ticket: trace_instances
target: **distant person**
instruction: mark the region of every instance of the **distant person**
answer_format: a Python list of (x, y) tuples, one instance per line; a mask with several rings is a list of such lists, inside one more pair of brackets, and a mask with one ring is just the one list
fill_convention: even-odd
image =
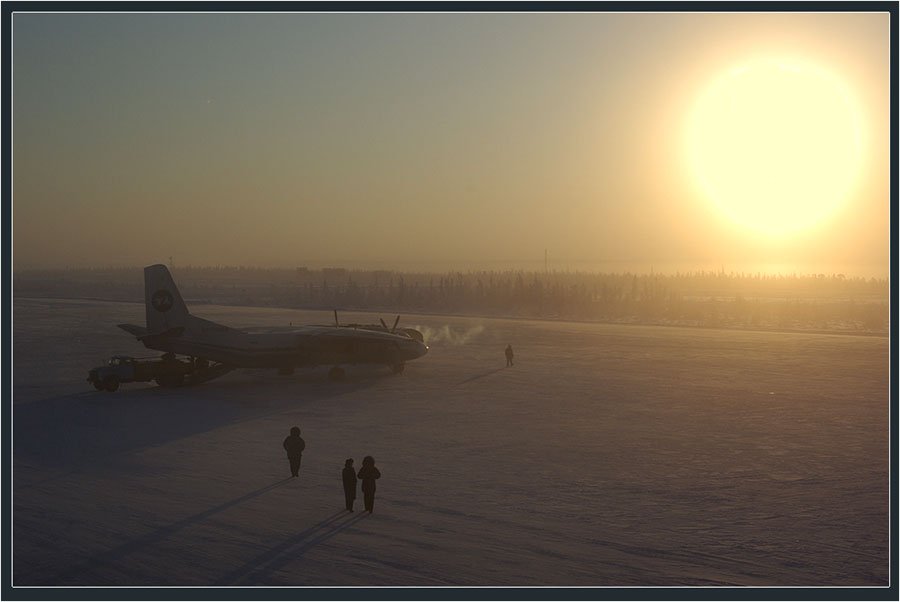
[(381, 475), (380, 471), (375, 466), (373, 456), (365, 456), (362, 467), (358, 473), (358, 477), (362, 480), (362, 484), (361, 488), (364, 495), (364, 502), (365, 508), (369, 513), (373, 512), (376, 487), (376, 479), (379, 479)]
[(353, 513), (353, 505), (356, 498), (357, 484), (357, 478), (355, 470), (353, 467), (353, 459), (352, 458), (345, 460), (345, 466), (342, 471), (342, 475), (343, 487), (345, 496), (346, 510)]
[(295, 426), (290, 429), (290, 435), (284, 439), (283, 445), (289, 459), (291, 472), (293, 477), (298, 477), (303, 452), (305, 448), (305, 442), (300, 436), (300, 431), (299, 427)]
[(513, 359), (514, 355), (513, 350), (510, 343), (508, 344), (505, 350), (505, 354), (507, 362), (507, 367), (512, 366), (513, 364)]

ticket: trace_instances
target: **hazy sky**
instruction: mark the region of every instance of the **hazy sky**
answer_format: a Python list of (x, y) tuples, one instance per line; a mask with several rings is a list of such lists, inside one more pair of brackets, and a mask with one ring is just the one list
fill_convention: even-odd
[[(390, 267), (408, 269), (543, 266), (545, 248), (555, 267), (618, 266), (809, 265), (849, 272), (854, 265), (887, 270), (889, 243), (889, 17), (887, 13), (635, 14), (13, 14), (14, 268), (165, 263), (202, 265)], [(852, 109), (852, 144), (826, 114), (821, 130), (830, 143), (858, 157), (839, 204), (813, 225), (774, 239), (725, 216), (699, 182), (713, 170), (711, 160), (693, 169), (684, 151), (693, 127), (719, 130), (717, 125), (693, 126), (689, 117), (702, 94), (724, 75), (761, 58), (801, 62), (806, 74), (822, 72), (839, 85)], [(816, 148), (793, 147), (788, 156), (808, 156), (825, 189), (837, 187), (828, 174), (843, 171), (819, 159)], [(758, 151), (767, 156), (785, 148), (783, 141), (762, 137)], [(713, 156), (733, 156), (737, 149), (704, 141)], [(770, 84), (774, 93), (794, 87)]]

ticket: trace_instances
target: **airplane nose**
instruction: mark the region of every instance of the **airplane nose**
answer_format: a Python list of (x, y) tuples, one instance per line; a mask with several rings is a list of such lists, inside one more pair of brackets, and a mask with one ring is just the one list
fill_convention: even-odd
[(412, 357), (409, 359), (415, 359), (424, 356), (429, 350), (428, 346), (423, 343), (417, 341), (408, 347)]

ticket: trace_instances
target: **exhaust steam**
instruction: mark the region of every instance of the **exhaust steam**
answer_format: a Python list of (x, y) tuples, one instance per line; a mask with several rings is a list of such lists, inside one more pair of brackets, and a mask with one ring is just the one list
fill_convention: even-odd
[(421, 332), (423, 336), (425, 345), (430, 345), (437, 343), (445, 343), (454, 346), (464, 345), (482, 333), (486, 329), (480, 325), (470, 328), (464, 332), (455, 332), (448, 324), (436, 329), (425, 326), (417, 326), (414, 327)]

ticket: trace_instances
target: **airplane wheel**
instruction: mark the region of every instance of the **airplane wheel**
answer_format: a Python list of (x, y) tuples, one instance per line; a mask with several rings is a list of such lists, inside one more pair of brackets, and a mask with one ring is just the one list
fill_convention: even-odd
[(405, 367), (404, 363), (400, 362), (400, 363), (395, 364), (392, 366), (392, 370), (394, 374), (399, 374), (403, 372)]
[(113, 376), (114, 377), (109, 377), (105, 379), (103, 385), (106, 391), (111, 392), (115, 392), (119, 387), (119, 382), (118, 378)]
[(328, 374), (328, 378), (333, 381), (338, 381), (343, 380), (345, 375), (345, 371), (341, 368), (336, 366), (331, 368)]

